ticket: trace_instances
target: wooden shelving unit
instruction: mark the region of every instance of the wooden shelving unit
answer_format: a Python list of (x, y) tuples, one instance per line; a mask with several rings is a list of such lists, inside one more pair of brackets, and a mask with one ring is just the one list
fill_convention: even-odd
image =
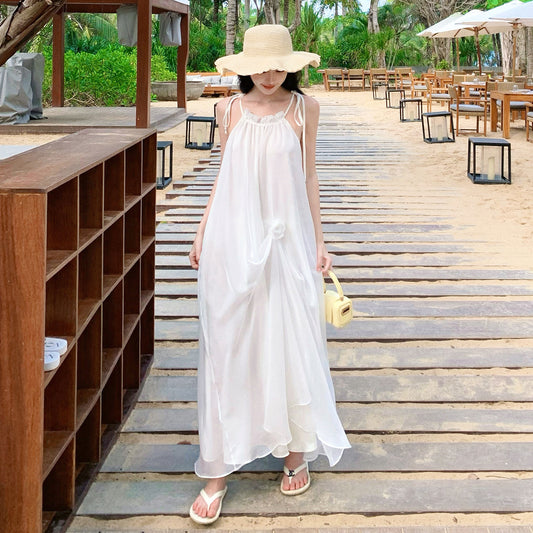
[[(122, 422), (125, 396), (140, 387), (147, 358), (153, 356), (154, 336), (155, 208), (156, 178), (156, 133), (152, 130), (129, 129), (107, 130), (92, 129), (80, 132), (0, 162), (0, 370), (0, 411), (1, 415), (0, 450), (0, 500), (2, 504), (2, 530), (23, 533), (45, 531), (57, 512), (68, 512), (76, 505), (76, 482), (85, 466), (100, 463), (110, 426)], [(67, 338), (68, 350), (57, 369), (43, 373), (43, 345), (45, 335)]]

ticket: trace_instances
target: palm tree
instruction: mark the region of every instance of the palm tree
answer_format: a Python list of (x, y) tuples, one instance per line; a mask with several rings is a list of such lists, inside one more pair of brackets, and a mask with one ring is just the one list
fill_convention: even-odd
[[(307, 52), (315, 52), (323, 29), (324, 23), (319, 14), (315, 13), (313, 4), (305, 3), (301, 10), (301, 21), (294, 38), (300, 48), (301, 47)], [(304, 86), (309, 87), (309, 77), (308, 66), (306, 66), (304, 70)]]

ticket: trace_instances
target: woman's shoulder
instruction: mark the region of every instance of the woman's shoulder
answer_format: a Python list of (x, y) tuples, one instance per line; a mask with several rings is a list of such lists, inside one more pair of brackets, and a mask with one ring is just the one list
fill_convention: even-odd
[(318, 102), (314, 97), (307, 95), (303, 95), (303, 100), (305, 107), (307, 113), (311, 116), (315, 115), (318, 116), (320, 111), (320, 106)]

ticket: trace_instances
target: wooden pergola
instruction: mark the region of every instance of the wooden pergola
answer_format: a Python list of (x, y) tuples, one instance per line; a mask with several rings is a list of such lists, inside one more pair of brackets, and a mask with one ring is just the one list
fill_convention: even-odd
[[(150, 126), (151, 76), (151, 49), (152, 15), (164, 12), (173, 12), (181, 14), (181, 31), (182, 45), (177, 48), (177, 107), (186, 109), (186, 67), (188, 58), (189, 42), (189, 0), (65, 0), (63, 6), (52, 16), (53, 24), (53, 63), (52, 86), (52, 105), (56, 107), (64, 107), (64, 19), (65, 13), (115, 13), (119, 7), (126, 5), (136, 5), (138, 16), (137, 66), (136, 109), (136, 127), (145, 128)], [(16, 0), (0, 0), (2, 4), (16, 4)]]

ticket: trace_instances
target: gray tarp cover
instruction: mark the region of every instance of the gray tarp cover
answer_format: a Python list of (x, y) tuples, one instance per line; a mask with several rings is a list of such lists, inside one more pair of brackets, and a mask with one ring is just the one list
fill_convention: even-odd
[(37, 53), (17, 53), (6, 62), (6, 66), (22, 66), (31, 71), (32, 104), (30, 117), (33, 119), (39, 119), (43, 118), (42, 99), (42, 87), (44, 75), (45, 60), (43, 54)]
[(119, 41), (121, 45), (132, 47), (137, 45), (137, 10), (136, 6), (132, 6), (124, 5), (117, 9), (117, 26)]
[(177, 13), (167, 12), (159, 14), (159, 36), (161, 44), (165, 46), (179, 46), (182, 44), (180, 26), (182, 16)]
[(30, 112), (32, 105), (31, 71), (24, 66), (4, 66), (0, 67), (0, 124), (16, 124), (29, 122), (30, 118)]

